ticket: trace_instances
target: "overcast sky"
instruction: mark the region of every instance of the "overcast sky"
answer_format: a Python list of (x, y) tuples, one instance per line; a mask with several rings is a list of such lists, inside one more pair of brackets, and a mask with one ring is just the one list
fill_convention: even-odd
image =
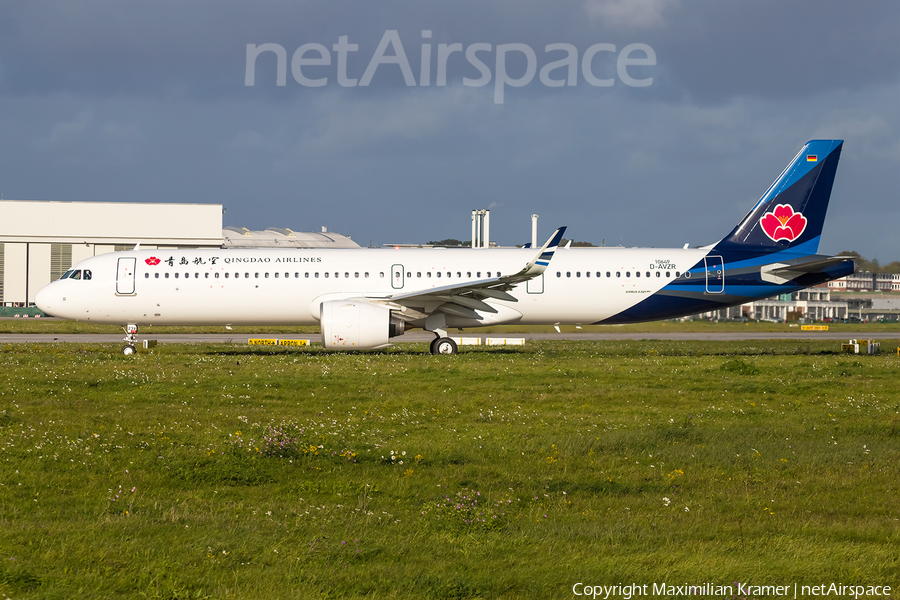
[[(567, 224), (571, 238), (609, 245), (675, 247), (713, 243), (730, 231), (809, 138), (846, 139), (820, 253), (853, 249), (886, 262), (899, 259), (900, 190), (900, 3), (827, 1), (531, 0), (402, 0), (226, 1), (7, 0), (0, 4), (0, 193), (5, 199), (222, 203), (226, 208), (225, 225), (319, 230), (323, 225), (364, 245), (470, 237), (472, 208), (491, 208), (491, 238), (504, 246), (530, 241), (530, 214), (540, 214), (540, 238)], [(279, 85), (278, 47), (284, 48), (284, 81)]]

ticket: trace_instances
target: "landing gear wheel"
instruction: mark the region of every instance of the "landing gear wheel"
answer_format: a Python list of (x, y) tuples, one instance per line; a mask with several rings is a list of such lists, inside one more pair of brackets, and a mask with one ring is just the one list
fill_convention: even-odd
[(431, 349), (432, 354), (449, 355), (453, 355), (458, 354), (458, 346), (451, 338), (443, 337), (444, 338), (439, 338), (432, 342)]
[(124, 340), (126, 344), (121, 350), (123, 355), (128, 356), (132, 355), (136, 353), (136, 348), (134, 344), (136, 343), (138, 329), (138, 325), (130, 323), (123, 327), (126, 334)]

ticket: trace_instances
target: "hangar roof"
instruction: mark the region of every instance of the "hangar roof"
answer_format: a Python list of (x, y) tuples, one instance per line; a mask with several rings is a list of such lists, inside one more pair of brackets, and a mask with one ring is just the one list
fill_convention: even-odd
[(328, 232), (297, 232), (290, 229), (273, 227), (262, 231), (252, 231), (245, 228), (231, 227), (224, 227), (222, 232), (223, 240), (223, 248), (289, 247), (302, 248), (359, 248), (360, 246), (351, 240), (349, 236)]

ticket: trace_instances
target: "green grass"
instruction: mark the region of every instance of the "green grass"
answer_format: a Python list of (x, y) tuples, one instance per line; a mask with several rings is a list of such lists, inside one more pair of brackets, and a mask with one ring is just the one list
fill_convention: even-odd
[(425, 345), (406, 345), (380, 353), (346, 354), (222, 345), (168, 345), (125, 359), (116, 345), (32, 344), (0, 346), (0, 595), (17, 598), (571, 598), (573, 584), (751, 582), (758, 585), (831, 583), (900, 586), (900, 362), (895, 355), (853, 356), (837, 354), (835, 342), (536, 342), (517, 349), (478, 348), (453, 357), (429, 356)]

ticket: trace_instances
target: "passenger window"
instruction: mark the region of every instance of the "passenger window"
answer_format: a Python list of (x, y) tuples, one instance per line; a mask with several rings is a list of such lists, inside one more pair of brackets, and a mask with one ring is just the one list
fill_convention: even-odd
[(588, 271), (589, 272), (585, 272), (585, 275), (588, 279), (590, 276), (590, 272)]
[(214, 278), (219, 278), (220, 274), (217, 272), (215, 273), (214, 274)]
[(472, 276), (471, 272), (467, 272), (467, 275), (465, 275), (469, 278), (473, 277)]
[[(294, 277), (297, 278), (301, 277), (300, 276), (299, 272), (295, 272), (295, 273)], [(358, 277), (358, 274), (357, 275)]]
[(345, 272), (345, 278), (349, 278), (349, 273)]
[(566, 275), (567, 278), (570, 278), (571, 276), (571, 272), (567, 272)]
[(630, 277), (631, 276), (631, 272), (626, 272), (626, 277)]
[(557, 272), (557, 277), (560, 278), (561, 276), (561, 272)]
[(274, 275), (275, 278), (278, 278), (279, 277), (279, 273), (277, 272), (275, 272)]
[(244, 277), (246, 278), (250, 278), (250, 277), (249, 273), (245, 273)]
[(264, 273), (264, 278), (269, 278), (269, 273), (267, 272)]
[(577, 272), (576, 273), (576, 277), (580, 278), (581, 276), (581, 272), (579, 271)]
[(150, 273), (149, 275), (149, 273), (145, 273), (145, 278), (149, 278)]
[(309, 278), (309, 272), (306, 272), (305, 274), (305, 278)]
[(642, 276), (641, 275), (641, 274), (638, 270), (636, 273), (635, 271), (635, 276), (638, 277)]
[(355, 272), (354, 275), (355, 278), (359, 278), (359, 272)]
[(325, 272), (324, 275), (325, 278), (328, 278), (329, 277), (329, 273), (327, 272)]
[(318, 278), (319, 277), (319, 273), (317, 271), (314, 275), (315, 278)]
[(437, 272), (436, 275), (436, 277), (440, 278), (442, 276), (441, 272)]
[(676, 271), (675, 273), (675, 277), (677, 278), (681, 276), (680, 272)]
[(165, 273), (164, 277), (167, 278), (169, 278), (169, 273), (167, 273), (169, 272)]
[(611, 277), (611, 272), (606, 272), (606, 276), (607, 278)]
[(617, 278), (621, 277), (621, 272), (616, 272), (616, 276)]
[(195, 272), (195, 279), (198, 279), (199, 277), (199, 273), (197, 272)]
[(476, 276), (480, 278), (481, 276), (481, 272), (479, 271), (480, 272), (476, 272)]
[[(209, 272), (206, 272), (204, 275), (205, 278), (209, 278)], [(158, 274), (157, 275), (158, 277)]]
[(425, 273), (427, 278), (431, 278), (432, 274), (430, 271)]
[(459, 278), (463, 277), (462, 276), (461, 272), (457, 272), (457, 277)]
[(421, 272), (417, 272), (417, 277), (419, 278), (423, 277), (422, 276)]
[(159, 273), (155, 273), (154, 276), (155, 278), (159, 278)]
[(670, 271), (666, 271), (666, 277), (669, 278), (671, 277), (671, 273)]
[(660, 271), (656, 271), (656, 277), (661, 277)]
[(384, 278), (384, 272), (380, 272), (379, 275), (380, 278)]
[(369, 273), (367, 272), (365, 272), (364, 275), (365, 278), (369, 278)]
[(491, 273), (489, 270), (486, 274), (487, 277), (491, 277)]
[(647, 272), (646, 273), (646, 277), (650, 277), (651, 276), (649, 271)]

